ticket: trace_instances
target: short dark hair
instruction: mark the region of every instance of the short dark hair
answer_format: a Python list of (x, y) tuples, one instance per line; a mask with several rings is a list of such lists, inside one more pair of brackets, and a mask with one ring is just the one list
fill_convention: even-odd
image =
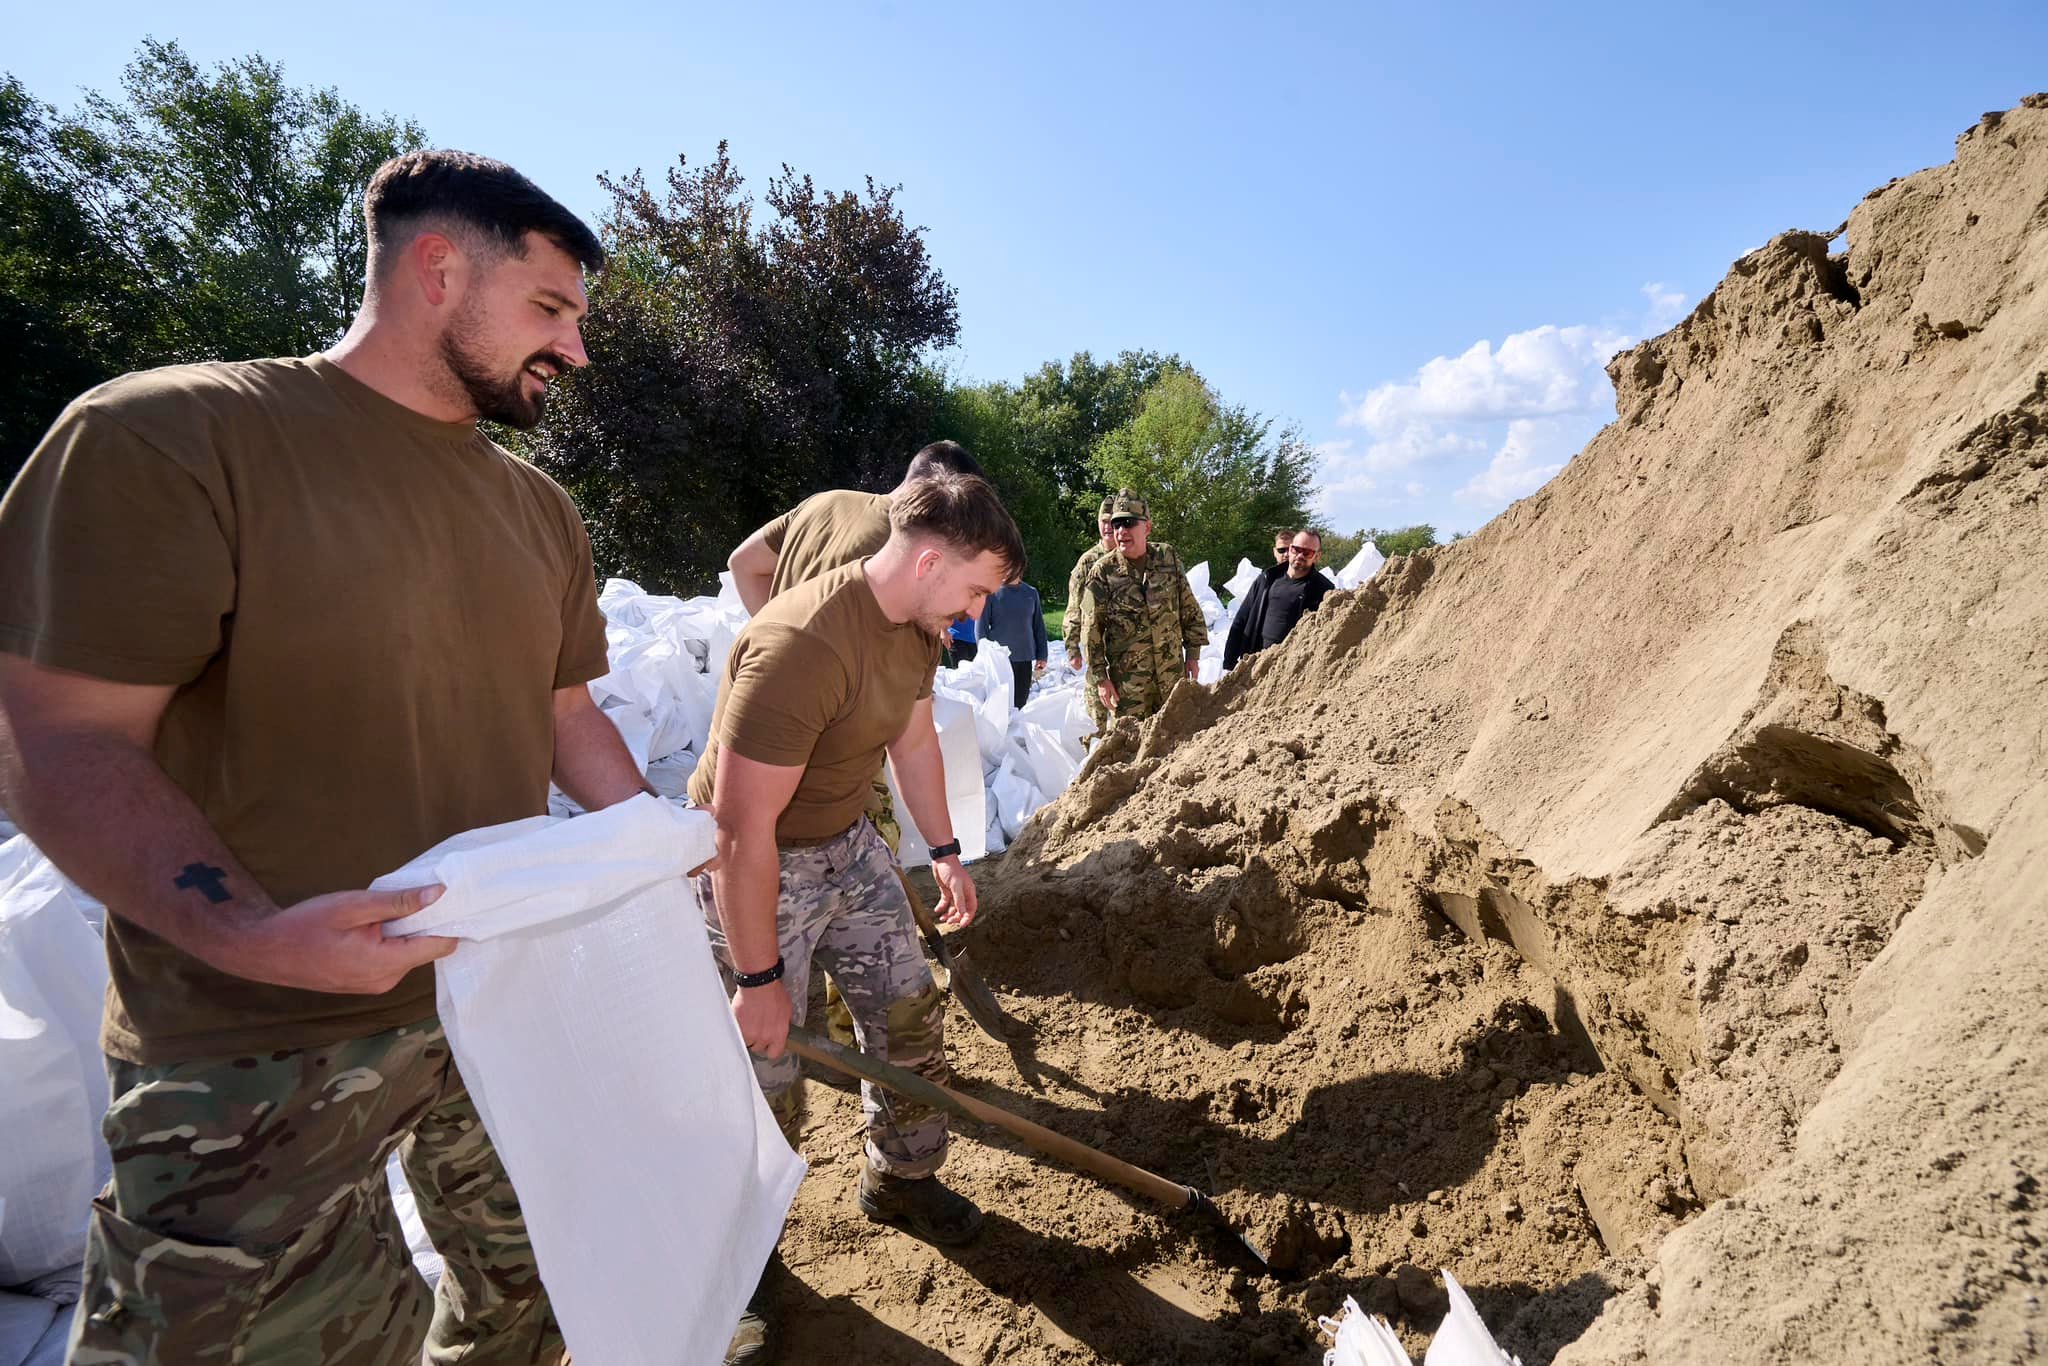
[(1005, 584), (1019, 580), (1027, 563), (1023, 544), (1014, 520), (1003, 506), (993, 485), (980, 476), (941, 472), (906, 483), (890, 496), (889, 517), (892, 536), (930, 536), (971, 557), (993, 551), (1002, 563)]
[(384, 162), (372, 176), (364, 196), (364, 219), (373, 252), (401, 246), (401, 234), (438, 220), (470, 231), (490, 248), (523, 259), (526, 233), (539, 232), (592, 272), (602, 267), (606, 254), (596, 235), (572, 212), (507, 163), (461, 151), (429, 150), (407, 153)]
[(986, 473), (969, 451), (959, 443), (951, 440), (939, 440), (927, 445), (913, 456), (906, 470), (905, 481), (928, 478), (941, 473), (949, 473), (987, 479)]
[(1297, 529), (1284, 527), (1278, 527), (1274, 529), (1274, 536), (1278, 539), (1282, 539), (1291, 540), (1294, 535), (1298, 534)]

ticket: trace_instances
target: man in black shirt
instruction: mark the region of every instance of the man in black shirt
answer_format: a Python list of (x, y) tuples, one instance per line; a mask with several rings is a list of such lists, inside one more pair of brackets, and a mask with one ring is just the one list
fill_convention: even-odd
[(1235, 614), (1227, 636), (1223, 664), (1226, 671), (1244, 657), (1281, 642), (1305, 613), (1313, 611), (1335, 584), (1314, 566), (1320, 551), (1320, 535), (1312, 530), (1296, 531), (1288, 547), (1286, 564), (1269, 567), (1251, 586)]

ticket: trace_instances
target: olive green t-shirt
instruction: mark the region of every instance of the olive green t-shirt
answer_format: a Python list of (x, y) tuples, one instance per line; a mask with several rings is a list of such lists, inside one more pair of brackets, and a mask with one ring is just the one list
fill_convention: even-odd
[(914, 623), (897, 624), (886, 618), (867, 582), (862, 563), (856, 562), (799, 584), (773, 598), (740, 634), (729, 654), (706, 746), (689, 785), (689, 795), (702, 806), (715, 803), (714, 782), (721, 746), (763, 764), (806, 769), (796, 792), (777, 823), (777, 838), (783, 841), (818, 841), (841, 833), (862, 816), (887, 746), (905, 730), (916, 700), (930, 696), (940, 643)]
[[(575, 507), (555, 483), (466, 425), (438, 422), (397, 404), (317, 358), (171, 367), (127, 376), (88, 392), (63, 412), (0, 504), (0, 648), (46, 665), (125, 683), (174, 686), (155, 745), (156, 759), (277, 905), (367, 884), (453, 833), (545, 812), (553, 749), (552, 692), (604, 674), (606, 643), (586, 536)], [(106, 924), (111, 977), (102, 1046), (119, 1059), (159, 1062), (315, 1045), (378, 1032), (432, 1014), (436, 984), (429, 965), (378, 997), (314, 993), (230, 977), (125, 919), (118, 904)]]
[(889, 540), (889, 495), (846, 490), (831, 490), (814, 495), (766, 526), (763, 539), (779, 555), (771, 583), (771, 597), (812, 578), (875, 554)]

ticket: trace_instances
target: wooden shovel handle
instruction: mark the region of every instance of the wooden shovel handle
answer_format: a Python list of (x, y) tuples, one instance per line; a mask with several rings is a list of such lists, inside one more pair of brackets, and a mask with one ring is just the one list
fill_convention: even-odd
[(788, 1050), (827, 1067), (875, 1083), (908, 1098), (964, 1118), (978, 1120), (1004, 1130), (1040, 1152), (1176, 1210), (1186, 1209), (1197, 1197), (1196, 1191), (1102, 1152), (993, 1105), (962, 1094), (918, 1075), (795, 1026), (788, 1035)]

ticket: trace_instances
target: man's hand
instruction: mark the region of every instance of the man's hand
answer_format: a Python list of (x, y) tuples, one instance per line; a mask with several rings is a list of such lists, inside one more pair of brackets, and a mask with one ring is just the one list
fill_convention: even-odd
[(959, 857), (955, 855), (939, 859), (932, 864), (932, 872), (940, 893), (935, 915), (939, 924), (956, 928), (971, 925), (978, 908), (978, 893), (972, 878), (965, 869)]
[(1068, 668), (1074, 672), (1081, 672), (1083, 665), (1083, 660), (1081, 654), (1077, 652), (1069, 652), (1067, 656)]
[(792, 1018), (792, 1003), (784, 982), (779, 980), (759, 987), (737, 989), (732, 999), (731, 1009), (743, 1039), (750, 1050), (772, 1060), (777, 1059), (784, 1053)]
[(1187, 678), (1191, 681), (1197, 681), (1200, 669), (1200, 658), (1188, 659), (1185, 666)]
[(1113, 682), (1106, 679), (1098, 684), (1098, 696), (1105, 709), (1112, 712), (1117, 709), (1119, 701), (1119, 693)]
[(1040, 659), (1033, 662), (1033, 672), (1034, 676), (1038, 676), (1043, 675), (1047, 668), (1047, 660)]
[(381, 926), (429, 906), (443, 894), (440, 885), (391, 891), (347, 891), (314, 897), (257, 919), (240, 921), (207, 959), (215, 968), (246, 979), (305, 990), (349, 994), (379, 994), (391, 990), (411, 970), (452, 953), (460, 941), (441, 936), (385, 937)]

